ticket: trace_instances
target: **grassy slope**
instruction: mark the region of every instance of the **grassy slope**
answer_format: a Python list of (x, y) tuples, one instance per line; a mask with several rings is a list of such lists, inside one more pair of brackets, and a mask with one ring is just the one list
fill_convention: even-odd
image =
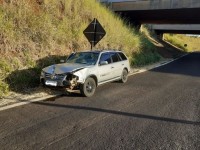
[[(164, 36), (165, 40), (182, 49), (189, 52), (191, 51), (195, 51), (200, 50), (200, 38), (196, 37), (192, 37), (184, 35), (178, 34), (165, 34)], [(186, 44), (188, 46), (183, 46)]]
[(0, 57), (1, 55), (0, 64), (0, 97), (11, 90), (16, 91), (20, 91), (33, 86), (37, 86), (39, 82), (39, 75), (41, 68), (48, 65), (56, 62), (63, 56), (65, 56), (74, 50), (80, 51), (81, 50), (89, 49), (90, 46), (82, 32), (93, 19), (97, 17), (107, 32), (107, 34), (103, 40), (95, 47), (98, 49), (106, 49), (110, 48), (123, 50), (129, 57), (132, 65), (142, 65), (156, 61), (160, 58), (154, 50), (155, 46), (147, 40), (144, 35), (135, 32), (134, 29), (129, 26), (117, 16), (101, 5), (94, 0), (18, 0), (12, 0), (8, 1), (4, 0), (0, 0)]

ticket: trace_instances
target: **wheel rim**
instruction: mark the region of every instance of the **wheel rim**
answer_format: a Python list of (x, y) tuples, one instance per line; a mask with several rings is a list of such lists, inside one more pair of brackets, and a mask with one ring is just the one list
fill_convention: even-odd
[(93, 82), (89, 81), (88, 81), (86, 85), (86, 89), (87, 93), (93, 93), (94, 89), (95, 86)]
[(125, 81), (127, 80), (127, 72), (128, 71), (124, 70), (122, 76), (122, 80)]

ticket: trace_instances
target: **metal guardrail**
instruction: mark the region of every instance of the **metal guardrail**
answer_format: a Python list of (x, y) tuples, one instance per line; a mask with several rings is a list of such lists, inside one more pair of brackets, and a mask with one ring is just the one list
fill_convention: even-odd
[(107, 6), (112, 9), (112, 3), (116, 3), (125, 2), (136, 2), (141, 1), (139, 2), (144, 1), (150, 1), (148, 0), (96, 0), (99, 1), (101, 3), (105, 4)]
[(98, 0), (101, 2), (106, 3), (119, 2), (131, 2), (144, 1), (149, 1), (147, 0)]
[[(96, 0), (99, 1), (101, 3), (103, 3), (108, 6), (114, 6), (110, 8), (119, 7), (120, 3), (128, 5), (131, 3), (131, 5), (134, 5), (135, 2), (137, 5), (141, 4), (141, 8), (144, 4), (144, 6), (148, 6), (149, 4), (149, 9), (159, 9), (157, 8), (164, 9), (170, 9), (187, 8), (200, 8), (200, 0), (179, 0), (181, 1), (175, 0)], [(137, 8), (136, 10), (138, 10)]]

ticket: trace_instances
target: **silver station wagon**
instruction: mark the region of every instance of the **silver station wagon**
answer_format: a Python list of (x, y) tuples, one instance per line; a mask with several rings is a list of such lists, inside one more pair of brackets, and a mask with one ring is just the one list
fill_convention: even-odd
[(125, 84), (128, 78), (128, 74), (130, 70), (130, 65), (128, 60), (124, 53), (120, 51), (86, 51), (84, 52), (79, 52), (73, 53), (67, 58), (66, 62), (59, 64), (52, 65), (42, 69), (41, 75), (40, 77), (41, 83), (47, 86), (53, 86), (55, 87), (60, 86), (65, 87), (72, 90), (80, 90), (81, 94), (87, 97), (91, 96), (95, 93), (96, 87), (102, 84), (118, 80)]

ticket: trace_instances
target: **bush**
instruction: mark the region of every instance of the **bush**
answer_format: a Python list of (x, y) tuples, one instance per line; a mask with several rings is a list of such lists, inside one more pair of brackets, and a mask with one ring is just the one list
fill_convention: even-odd
[(161, 58), (161, 56), (156, 52), (148, 52), (146, 53), (143, 52), (139, 53), (133, 54), (133, 56), (131, 60), (131, 65), (134, 66), (142, 66), (153, 63), (158, 62)]
[(131, 65), (134, 66), (143, 66), (149, 64), (154, 63), (160, 60), (161, 58), (161, 56), (155, 51), (156, 47), (150, 42), (146, 36), (149, 36), (150, 34), (147, 28), (143, 27), (144, 30), (145, 28), (145, 32), (140, 34), (141, 40), (142, 38), (141, 43), (141, 49), (137, 52), (133, 53), (130, 62), (131, 60)]
[(1, 98), (7, 94), (8, 94), (9, 90), (8, 84), (7, 84), (4, 82), (0, 80), (0, 98)]

